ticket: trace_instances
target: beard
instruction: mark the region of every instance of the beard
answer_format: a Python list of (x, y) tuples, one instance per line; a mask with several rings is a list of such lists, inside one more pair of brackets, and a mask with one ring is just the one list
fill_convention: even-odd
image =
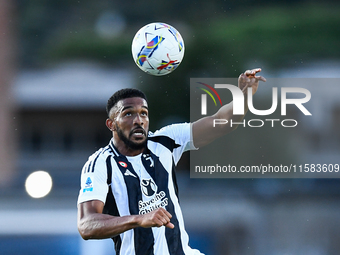
[(147, 139), (146, 138), (143, 142), (139, 143), (134, 142), (129, 139), (118, 126), (116, 123), (116, 129), (118, 137), (122, 140), (127, 147), (132, 149), (135, 150), (140, 150), (146, 147), (147, 141)]

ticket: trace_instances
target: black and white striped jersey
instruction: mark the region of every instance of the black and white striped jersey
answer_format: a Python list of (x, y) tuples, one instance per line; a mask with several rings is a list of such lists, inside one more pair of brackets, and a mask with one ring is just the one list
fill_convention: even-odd
[(114, 146), (112, 139), (106, 147), (102, 148), (89, 157), (82, 170), (81, 179), (81, 188), (78, 199), (78, 204), (89, 200), (99, 200), (105, 203), (104, 212), (116, 216), (134, 215), (147, 213), (161, 206), (171, 213), (172, 217), (171, 222), (175, 225), (174, 229), (164, 227), (145, 228), (139, 227), (125, 232), (113, 238), (115, 244), (116, 254), (125, 255), (202, 255), (199, 251), (188, 247), (189, 238), (185, 230), (181, 209), (179, 205), (175, 171), (175, 167), (184, 151), (194, 148), (191, 140), (190, 123), (169, 125), (153, 133), (149, 132), (148, 137), (147, 148), (142, 154), (132, 157), (121, 155)]

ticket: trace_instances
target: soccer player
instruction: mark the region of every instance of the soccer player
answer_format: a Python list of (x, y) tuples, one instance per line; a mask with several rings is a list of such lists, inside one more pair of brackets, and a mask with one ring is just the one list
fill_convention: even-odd
[[(196, 255), (203, 254), (189, 246), (189, 239), (185, 229), (181, 209), (178, 202), (175, 166), (184, 151), (201, 147), (230, 132), (236, 128), (225, 125), (221, 127), (212, 127), (213, 119), (225, 119), (237, 122), (242, 120), (244, 116), (232, 116), (232, 102), (220, 108), (214, 116), (202, 118), (193, 123), (174, 124), (165, 127), (153, 133), (149, 131), (148, 105), (146, 97), (143, 92), (135, 89), (124, 89), (116, 92), (108, 101), (106, 126), (112, 131), (112, 138), (107, 146), (99, 150), (89, 157), (82, 170), (81, 177), (81, 187), (78, 199), (78, 230), (84, 239), (96, 239), (113, 238), (115, 245), (116, 254), (127, 255), (151, 254), (160, 255), (175, 254)], [(247, 100), (246, 91), (248, 87), (252, 87), (253, 94), (257, 91), (259, 81), (266, 81), (262, 76), (255, 76), (262, 69), (253, 69), (241, 74), (238, 80), (238, 86), (245, 94), (245, 100)]]

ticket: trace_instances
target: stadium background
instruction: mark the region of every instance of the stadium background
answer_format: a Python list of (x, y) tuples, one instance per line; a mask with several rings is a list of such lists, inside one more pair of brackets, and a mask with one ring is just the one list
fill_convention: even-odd
[[(170, 123), (189, 120), (189, 85), (191, 77), (236, 77), (244, 70), (255, 67), (262, 67), (264, 77), (339, 78), (340, 60), (340, 6), (332, 1), (210, 1), (104, 1), (96, 2), (88, 0), (76, 1), (0, 0), (0, 138), (0, 254), (50, 254), (112, 254), (113, 246), (110, 240), (100, 241), (82, 241), (76, 230), (76, 202), (79, 185), (80, 170), (88, 155), (107, 142), (110, 136), (104, 125), (106, 100), (115, 90), (125, 87), (138, 87), (147, 93), (151, 110), (151, 131)], [(178, 169), (181, 203), (192, 245), (209, 254), (237, 255), (260, 254), (290, 254), (333, 255), (339, 252), (339, 209), (340, 182), (336, 179), (240, 179), (206, 180), (190, 179), (188, 169), (189, 156), (185, 154)], [(226, 142), (236, 145), (226, 156), (241, 154), (251, 155), (247, 143), (258, 144), (265, 157), (270, 157), (273, 163), (289, 162), (292, 157), (324, 161), (338, 161), (340, 150), (340, 135), (338, 129), (340, 118), (339, 90), (330, 93), (321, 89), (318, 99), (324, 102), (325, 108), (318, 109), (320, 119), (313, 119), (312, 123), (296, 130), (291, 137), (274, 128), (254, 138), (251, 133), (238, 130), (226, 138)], [(152, 77), (141, 72), (133, 63), (130, 51), (131, 39), (140, 27), (152, 21), (161, 21), (171, 24), (181, 32), (186, 45), (185, 60), (173, 74), (163, 77)], [(53, 188), (49, 195), (40, 199), (33, 199), (26, 193), (24, 185), (26, 177), (32, 172), (41, 169), (49, 172), (53, 180)]]

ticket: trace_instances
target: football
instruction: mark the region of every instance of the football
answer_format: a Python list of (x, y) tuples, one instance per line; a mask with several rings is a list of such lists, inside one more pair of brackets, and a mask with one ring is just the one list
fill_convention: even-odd
[(167, 24), (159, 22), (147, 24), (139, 30), (134, 37), (132, 43), (132, 52), (133, 58), (138, 67), (145, 72), (152, 75), (160, 76), (169, 74), (177, 68), (183, 59), (185, 49), (183, 40), (179, 32), (173, 27)]

